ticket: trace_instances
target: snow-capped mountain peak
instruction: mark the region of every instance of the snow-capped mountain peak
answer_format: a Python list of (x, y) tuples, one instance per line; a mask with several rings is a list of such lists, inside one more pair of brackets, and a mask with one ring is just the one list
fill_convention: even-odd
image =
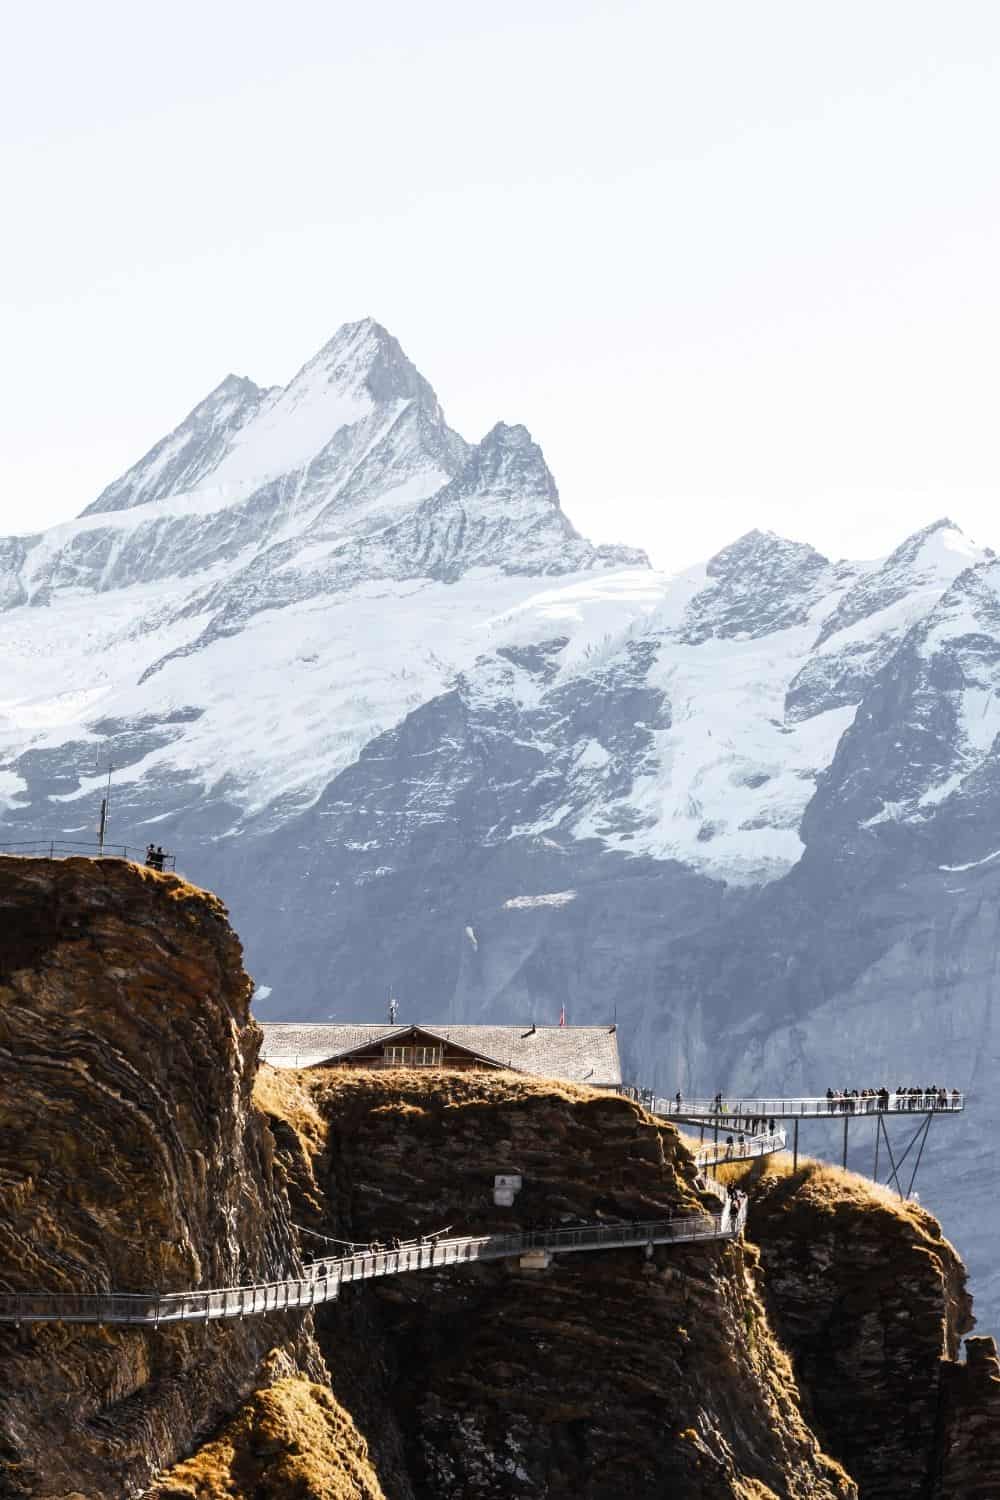
[(84, 512), (84, 516), (127, 509), (151, 503), (175, 493), (197, 490), (231, 449), (235, 436), (249, 424), (275, 393), (256, 386), (251, 380), (230, 374), (187, 414), (184, 420), (125, 473), (110, 484)]
[(706, 586), (691, 600), (680, 636), (693, 644), (714, 637), (755, 637), (802, 622), (818, 599), (817, 591), (830, 569), (829, 561), (808, 544), (795, 542), (768, 531), (752, 530), (716, 554), (706, 565)]
[(434, 390), (405, 354), (397, 339), (375, 320), (369, 317), (342, 325), (332, 337), (302, 368), (290, 383), (288, 390), (302, 386), (311, 387), (319, 380), (341, 391), (366, 392), (372, 401), (416, 400), (434, 409), (440, 418), (440, 410)]
[(84, 511), (84, 515), (129, 509), (175, 495), (210, 492), (220, 504), (237, 502), (274, 479), (300, 472), (318, 458), (331, 443), (343, 446), (342, 433), (379, 419), (382, 426), (412, 404), (430, 426), (447, 431), (435, 391), (404, 354), (397, 340), (371, 318), (342, 326), (284, 387), (262, 389), (246, 378), (229, 375), (185, 417), (182, 423), (110, 486)]
[(499, 422), (486, 435), (472, 453), (464, 471), (454, 482), (455, 493), (472, 494), (484, 492), (508, 496), (519, 495), (542, 499), (559, 509), (559, 496), (555, 482), (545, 462), (541, 449), (532, 439), (526, 427)]

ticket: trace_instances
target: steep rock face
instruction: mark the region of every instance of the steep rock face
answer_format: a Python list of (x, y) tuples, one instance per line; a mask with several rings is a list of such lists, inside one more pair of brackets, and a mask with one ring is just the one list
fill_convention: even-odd
[(174, 431), (155, 445), (141, 460), (115, 481), (84, 511), (83, 515), (120, 510), (151, 502), (173, 494), (195, 490), (203, 479), (214, 470), (225, 456), (235, 436), (253, 419), (272, 392), (263, 390), (249, 380), (230, 374), (194, 408)]
[(762, 636), (804, 621), (821, 593), (831, 588), (829, 561), (811, 547), (756, 530), (750, 532), (715, 555), (706, 565), (706, 586), (689, 604), (681, 638), (695, 645), (711, 636), (726, 637), (738, 635)]
[[(0, 868), (0, 1284), (5, 1291), (170, 1291), (273, 1279), (298, 1263), (270, 1133), (251, 1109), (250, 1093), (260, 1035), (249, 1014), (250, 983), (221, 903), (172, 876), (160, 876), (121, 861), (1, 859)], [(323, 1370), (309, 1335), (287, 1318), (157, 1330), (48, 1324), (0, 1327), (0, 1454), (3, 1495), (114, 1500), (137, 1493), (158, 1466), (171, 1461), (258, 1383), (261, 1357), (274, 1348), (270, 1378)]]
[[(938, 1424), (944, 1381), (955, 1370), (961, 1338), (973, 1325), (963, 1266), (935, 1220), (916, 1206), (895, 1203), (888, 1192), (835, 1169), (810, 1167), (792, 1177), (763, 1173), (752, 1192), (748, 1233), (760, 1247), (767, 1299), (778, 1334), (793, 1358), (797, 1376), (809, 1397), (809, 1409), (824, 1442), (857, 1479), (863, 1500), (888, 1500), (937, 1495), (932, 1485), (949, 1446)], [(977, 1468), (982, 1483), (989, 1472), (994, 1488), (1000, 1485), (1000, 1469)]]
[(907, 538), (881, 565), (861, 565), (856, 578), (824, 621), (811, 655), (788, 688), (785, 714), (792, 722), (850, 703), (857, 703), (879, 670), (887, 664), (910, 628), (931, 611), (959, 574), (982, 561), (984, 553), (972, 545), (952, 522), (943, 519)]
[(979, 1337), (965, 1340), (966, 1362), (943, 1367), (942, 1373), (942, 1397), (939, 1421), (939, 1467), (932, 1500), (989, 1500), (996, 1494), (1000, 1469), (1000, 1363), (994, 1338)]
[[(676, 1492), (687, 1497), (854, 1496), (853, 1483), (819, 1449), (800, 1414), (798, 1393), (759, 1300), (753, 1269), (740, 1247), (661, 1247), (648, 1261), (640, 1251), (567, 1256), (545, 1272), (486, 1265), (394, 1279), (370, 1288), (350, 1289), (316, 1320), (336, 1396), (362, 1426), (385, 1491), (400, 1500), (575, 1494), (597, 1500), (626, 1493), (637, 1498)], [(307, 1185), (301, 1209), (324, 1232), (356, 1240), (442, 1228), (476, 1232), (599, 1217), (630, 1220), (696, 1209), (699, 1199), (690, 1159), (671, 1128), (657, 1124), (624, 1099), (507, 1075), (274, 1074), (264, 1068), (257, 1097), (271, 1111), (283, 1151), (294, 1157), (305, 1138), (312, 1166), (295, 1174), (300, 1183), (318, 1182), (321, 1198)], [(520, 1171), (524, 1184), (512, 1210), (492, 1205), (493, 1173)]]

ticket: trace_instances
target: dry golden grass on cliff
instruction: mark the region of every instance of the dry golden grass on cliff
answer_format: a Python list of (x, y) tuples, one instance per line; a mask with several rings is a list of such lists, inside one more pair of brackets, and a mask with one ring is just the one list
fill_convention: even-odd
[(563, 1081), (536, 1077), (509, 1070), (365, 1069), (334, 1067), (299, 1069), (276, 1069), (262, 1062), (254, 1086), (253, 1104), (260, 1110), (285, 1122), (295, 1133), (307, 1159), (318, 1157), (325, 1147), (327, 1135), (326, 1113), (342, 1105), (359, 1106), (367, 1113), (413, 1118), (436, 1111), (489, 1109), (530, 1100), (594, 1106), (632, 1116), (638, 1122), (657, 1128), (662, 1136), (676, 1138), (675, 1127), (651, 1115), (624, 1096)]
[[(719, 1180), (725, 1184), (784, 1183), (807, 1198), (815, 1209), (830, 1212), (851, 1208), (868, 1212), (878, 1207), (936, 1239), (941, 1239), (940, 1228), (936, 1219), (918, 1204), (901, 1200), (895, 1189), (854, 1172), (814, 1158), (799, 1156), (797, 1169), (793, 1170), (792, 1156), (785, 1151), (768, 1157), (720, 1164), (717, 1170)], [(688, 1137), (683, 1137), (685, 1145), (694, 1150), (700, 1143)]]
[(508, 1070), (393, 1069), (390, 1073), (383, 1069), (370, 1070), (338, 1067), (303, 1070), (298, 1074), (313, 1095), (332, 1099), (338, 1095), (384, 1095), (389, 1087), (404, 1102), (422, 1094), (458, 1106), (480, 1103), (510, 1102), (525, 1098), (548, 1098), (571, 1102), (620, 1099), (618, 1095), (559, 1080), (546, 1079)]
[(307, 1157), (318, 1154), (325, 1148), (326, 1126), (316, 1106), (310, 1072), (275, 1068), (266, 1063), (261, 1063), (256, 1076), (253, 1093), (253, 1104), (262, 1112), (283, 1119), (296, 1134)]
[[(223, 901), (215, 894), (190, 882), (186, 878), (171, 871), (159, 871), (135, 860), (117, 859), (100, 859), (74, 855), (59, 862), (69, 870), (83, 871), (91, 876), (118, 866), (126, 866), (144, 883), (161, 887), (173, 901), (191, 899), (202, 902), (217, 915), (221, 915), (228, 920), (228, 911)], [(2, 856), (19, 860), (25, 863), (40, 863), (44, 869), (47, 862), (36, 856)]]
[(369, 1461), (367, 1443), (328, 1389), (300, 1376), (289, 1376), (254, 1394), (221, 1433), (168, 1473), (150, 1492), (151, 1500), (385, 1500), (384, 1492)]
[(376, 1100), (370, 1111), (414, 1116), (423, 1112), (425, 1103), (443, 1109), (489, 1107), (533, 1098), (568, 1103), (598, 1104), (627, 1111), (672, 1133), (674, 1128), (648, 1115), (624, 1096), (563, 1081), (541, 1078), (507, 1070), (371, 1069), (333, 1067), (301, 1069), (276, 1069), (261, 1063), (254, 1088), (254, 1102), (259, 1109), (285, 1120), (314, 1155), (321, 1147), (326, 1130), (321, 1108), (338, 1102)]

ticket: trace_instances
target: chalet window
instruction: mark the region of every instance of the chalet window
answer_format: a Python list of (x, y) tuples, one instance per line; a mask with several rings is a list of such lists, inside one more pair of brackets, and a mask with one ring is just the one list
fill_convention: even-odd
[(390, 1044), (384, 1047), (384, 1058), (387, 1065), (400, 1067), (441, 1065), (443, 1058), (443, 1046), (411, 1045)]

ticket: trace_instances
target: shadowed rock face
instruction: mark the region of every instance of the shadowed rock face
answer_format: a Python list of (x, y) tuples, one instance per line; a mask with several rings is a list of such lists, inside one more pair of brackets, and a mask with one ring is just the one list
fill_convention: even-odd
[(806, 1395), (806, 1412), (825, 1445), (856, 1477), (863, 1500), (986, 1500), (1000, 1493), (1000, 1367), (993, 1338), (967, 1338), (965, 1362), (959, 1357), (962, 1338), (974, 1325), (965, 1269), (934, 1218), (914, 1204), (899, 1203), (853, 1174), (810, 1164), (795, 1175), (776, 1175), (772, 1166), (753, 1174), (749, 1231), (760, 1246), (768, 1309)]
[(934, 1500), (989, 1500), (997, 1493), (1000, 1470), (1000, 1367), (995, 1340), (989, 1336), (966, 1340), (966, 1363), (945, 1366), (942, 1372), (942, 1397), (939, 1421), (940, 1443), (940, 1465)]
[[(249, 1015), (250, 983), (222, 903), (172, 876), (159, 876), (122, 861), (4, 859), (0, 863), (0, 1282), (3, 1290), (167, 1291), (270, 1279), (297, 1262), (281, 1177), (274, 1170), (272, 1137), (249, 1106), (260, 1033)], [(309, 1338), (287, 1320), (250, 1321), (202, 1329), (188, 1324), (161, 1332), (66, 1325), (0, 1325), (0, 1491), (5, 1495), (115, 1497), (136, 1493), (157, 1465), (171, 1461), (254, 1386), (262, 1355), (277, 1345), (275, 1375), (323, 1369)]]

